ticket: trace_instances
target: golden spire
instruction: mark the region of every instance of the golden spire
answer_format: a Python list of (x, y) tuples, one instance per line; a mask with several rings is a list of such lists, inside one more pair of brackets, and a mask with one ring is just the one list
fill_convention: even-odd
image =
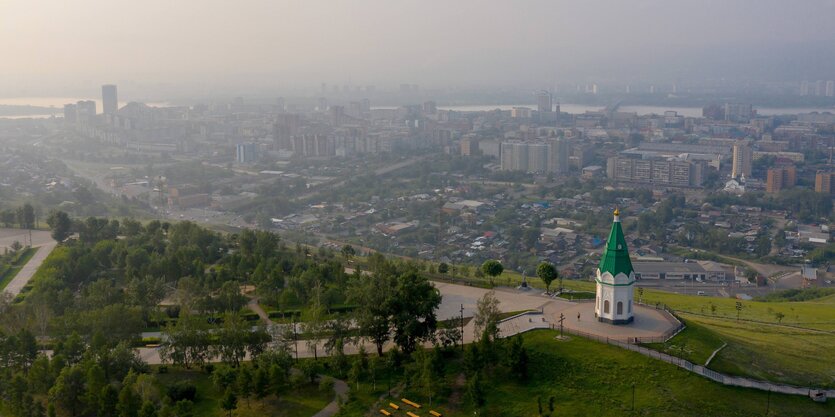
[(617, 208), (615, 208), (614, 213), (613, 212), (614, 216), (619, 216), (619, 209)]

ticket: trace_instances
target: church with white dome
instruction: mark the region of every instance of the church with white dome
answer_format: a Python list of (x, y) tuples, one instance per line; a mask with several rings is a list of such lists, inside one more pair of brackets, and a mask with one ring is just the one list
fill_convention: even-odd
[(599, 321), (614, 324), (627, 324), (633, 322), (634, 318), (633, 311), (633, 289), (636, 279), (619, 219), (619, 210), (615, 209), (612, 227), (598, 267), (596, 271), (596, 294), (595, 315)]

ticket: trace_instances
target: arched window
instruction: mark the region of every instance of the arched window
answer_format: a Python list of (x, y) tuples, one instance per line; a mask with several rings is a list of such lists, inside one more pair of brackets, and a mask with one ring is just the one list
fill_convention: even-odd
[(604, 303), (604, 313), (607, 313), (607, 315), (610, 311), (610, 305), (608, 300), (605, 300)]
[(623, 304), (620, 300), (617, 304), (617, 315), (619, 315), (623, 314)]
[(629, 300), (628, 303), (628, 313), (632, 313), (632, 300)]

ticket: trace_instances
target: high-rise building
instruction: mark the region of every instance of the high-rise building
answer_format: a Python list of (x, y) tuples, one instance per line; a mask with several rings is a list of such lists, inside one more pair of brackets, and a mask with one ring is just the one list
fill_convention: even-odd
[(118, 110), (117, 89), (116, 85), (109, 84), (107, 85), (102, 85), (102, 96), (103, 114), (116, 114)]
[(724, 116), (726, 121), (739, 122), (747, 122), (754, 116), (754, 112), (751, 104), (743, 103), (725, 103), (724, 108)]
[(800, 95), (803, 96), (807, 96), (809, 95), (810, 85), (809, 87), (809, 82), (805, 80), (802, 80), (800, 84)]
[(550, 113), (553, 107), (552, 96), (550, 92), (543, 90), (538, 93), (536, 97), (537, 101), (537, 109), (539, 113)]
[(503, 142), (501, 145), (501, 169), (509, 171), (528, 171), (528, 151), (526, 143), (518, 141), (512, 141), (510, 142)]
[(771, 168), (767, 171), (766, 192), (771, 193), (776, 193), (784, 189), (792, 188), (796, 183), (796, 170), (794, 166), (789, 166), (787, 167), (783, 167)]
[[(568, 171), (568, 161), (570, 150), (568, 142), (562, 139), (544, 141), (528, 142), (515, 140), (501, 143), (501, 170), (541, 173), (549, 172), (562, 173)], [(462, 153), (464, 144), (462, 139)]]
[(64, 104), (64, 121), (65, 125), (74, 125), (77, 120), (77, 106), (74, 104)]
[(835, 172), (830, 172), (820, 171), (816, 173), (815, 182), (815, 192), (819, 193), (828, 194), (835, 194)]
[(479, 147), (479, 143), (477, 139), (473, 137), (465, 137), (460, 140), (461, 154), (463, 156), (470, 156), (478, 154)]
[(241, 143), (236, 146), (236, 161), (239, 163), (251, 163), (256, 161), (258, 157), (258, 145), (254, 143)]
[(559, 173), (564, 173), (568, 171), (569, 165), (570, 147), (568, 141), (561, 138), (553, 140), (549, 142), (548, 162), (548, 172)]
[(638, 183), (646, 183), (664, 186), (687, 187), (698, 187), (702, 185), (705, 165), (702, 161), (688, 161), (672, 158), (661, 158), (643, 159), (632, 157), (615, 156), (607, 159), (607, 176), (613, 180)]
[(826, 82), (825, 93), (826, 97), (831, 97), (835, 96), (835, 81), (831, 80), (830, 80)]
[(541, 143), (527, 143), (528, 157), (527, 156), (528, 163), (527, 170), (528, 172), (541, 173), (548, 171), (549, 163), (549, 144)]
[(437, 105), (435, 101), (427, 101), (423, 103), (423, 112), (427, 114), (436, 114), (437, 112)]
[(513, 107), (511, 110), (511, 117), (514, 118), (530, 118), (531, 116), (531, 109), (527, 107)]
[(77, 118), (77, 122), (82, 125), (90, 124), (94, 121), (96, 114), (96, 102), (92, 100), (84, 100), (76, 102)]
[(732, 172), (731, 174), (732, 178), (738, 178), (743, 175), (750, 178), (751, 177), (752, 167), (753, 151), (749, 144), (740, 142), (733, 144), (733, 151)]

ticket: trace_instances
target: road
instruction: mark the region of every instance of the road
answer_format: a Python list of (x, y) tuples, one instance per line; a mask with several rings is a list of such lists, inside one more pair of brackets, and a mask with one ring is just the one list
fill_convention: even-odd
[(12, 298), (16, 297), (30, 280), (46, 258), (52, 251), (56, 247), (57, 243), (53, 241), (36, 246), (38, 250), (22, 269), (18, 273), (12, 281), (6, 287), (5, 292), (9, 293)]
[[(385, 167), (379, 168), (373, 171), (374, 175), (378, 176), (387, 174), (414, 164), (424, 160), (428, 158), (428, 156), (423, 156), (419, 157), (414, 157)], [(330, 189), (340, 187), (346, 183), (347, 179), (336, 182), (320, 186), (315, 190), (292, 199), (295, 201), (304, 201), (309, 200), (324, 192), (326, 192)]]

